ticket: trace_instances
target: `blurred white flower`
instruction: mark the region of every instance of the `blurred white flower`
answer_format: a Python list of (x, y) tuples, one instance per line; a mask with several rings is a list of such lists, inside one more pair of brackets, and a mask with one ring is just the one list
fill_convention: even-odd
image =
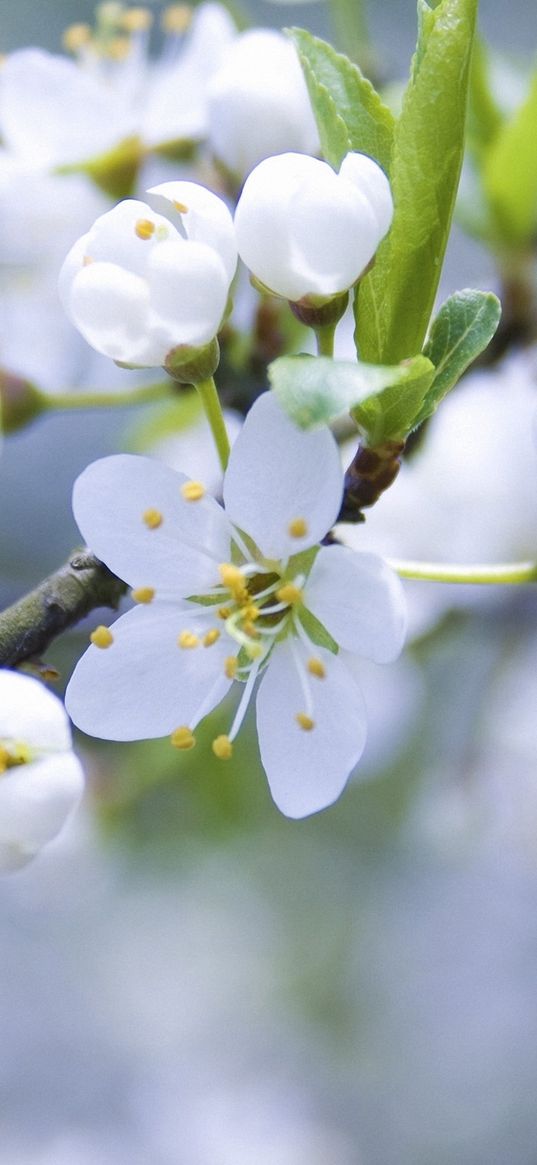
[(60, 273), (59, 290), (66, 312), (90, 345), (116, 361), (142, 367), (163, 366), (167, 356), (176, 346), (201, 347), (213, 339), (221, 326), (237, 259), (232, 217), (223, 201), (207, 189), (191, 182), (169, 182), (150, 189), (156, 203), (165, 207), (167, 217), (153, 211), (148, 204), (133, 199), (125, 200), (98, 219), (90, 230), (71, 248)]
[[(405, 462), (395, 483), (366, 514), (366, 522), (355, 527), (347, 524), (338, 527), (338, 535), (347, 546), (381, 554), (388, 558), (469, 564), (506, 562), (535, 558), (537, 531), (537, 453), (532, 432), (537, 400), (537, 371), (535, 351), (524, 351), (508, 357), (495, 369), (479, 370), (467, 376), (438, 409), (424, 436), (423, 445)], [(409, 600), (411, 632), (422, 633), (451, 607), (492, 601), (506, 588), (417, 582), (405, 586)], [(356, 448), (356, 442), (343, 452), (347, 465)]]
[(306, 86), (295, 48), (283, 34), (269, 29), (256, 29), (240, 34), (228, 47), (219, 70), (215, 72), (208, 86), (209, 112), (209, 144), (215, 156), (236, 176), (243, 177), (261, 160), (284, 151), (296, 151), (314, 155), (319, 150), (319, 137)]
[(363, 272), (390, 226), (393, 208), (389, 182), (380, 167), (365, 154), (347, 153), (337, 175), (327, 163), (301, 154), (285, 153), (265, 160), (254, 169), (247, 179), (235, 213), (235, 224), (239, 254), (256, 279), (270, 291), (291, 301), (300, 301), (307, 297), (330, 297), (349, 289)]
[(170, 734), (176, 748), (192, 748), (196, 725), (221, 702), (235, 678), (245, 686), (230, 733), (216, 738), (212, 748), (218, 758), (229, 759), (258, 677), (257, 722), (261, 756), (276, 805), (288, 816), (301, 817), (324, 808), (339, 796), (364, 747), (366, 727), (362, 695), (344, 661), (347, 652), (386, 662), (398, 656), (405, 633), (405, 613), (400, 582), (378, 557), (317, 545), (336, 518), (341, 501), (342, 473), (337, 447), (328, 429), (302, 433), (286, 418), (276, 400), (267, 393), (253, 405), (234, 447), (224, 482), (225, 513), (200, 485), (148, 459), (116, 455), (90, 465), (75, 484), (74, 513), (84, 537), (101, 559), (132, 586), (139, 605), (116, 622), (111, 632), (101, 628), (75, 671), (66, 695), (70, 714), (84, 731), (106, 738), (129, 740)]
[(182, 20), (168, 22), (162, 58), (152, 63), (147, 52), (151, 19), (149, 10), (127, 10), (123, 5), (103, 6), (94, 35), (87, 26), (76, 25), (65, 36), (76, 57), (76, 61), (35, 48), (27, 48), (8, 55), (0, 71), (0, 130), (5, 148), (37, 169), (79, 164), (100, 156), (127, 141), (138, 142), (140, 150), (172, 142), (203, 139), (207, 130), (206, 88), (210, 76), (220, 63), (223, 50), (235, 33), (235, 27), (226, 9), (218, 3), (205, 3), (194, 12), (189, 29), (184, 10)]
[(36, 679), (12, 671), (0, 670), (0, 871), (18, 869), (28, 863), (40, 849), (57, 835), (78, 803), (83, 792), (83, 776), (81, 764), (73, 753), (69, 723), (62, 703)]

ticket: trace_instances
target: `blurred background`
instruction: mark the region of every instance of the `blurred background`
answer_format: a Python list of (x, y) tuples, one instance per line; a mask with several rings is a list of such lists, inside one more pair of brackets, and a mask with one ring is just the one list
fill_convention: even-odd
[[(537, 748), (534, 723), (537, 692), (537, 607), (532, 587), (483, 596), (416, 584), (408, 589), (413, 628), (409, 650), (394, 668), (363, 670), (372, 730), (363, 763), (339, 803), (314, 819), (287, 822), (272, 806), (250, 725), (240, 737), (233, 768), (212, 764), (203, 742), (186, 764), (163, 741), (116, 747), (80, 739), (89, 780), (87, 804), (74, 823), (27, 870), (0, 882), (0, 1165), (330, 1165), (535, 1165), (537, 1134)], [(498, 535), (497, 558), (535, 556), (535, 355), (530, 350), (476, 376), (429, 438), (436, 458), (401, 485), (399, 497), (371, 527), (372, 545), (390, 544), (391, 532), (416, 526), (426, 531), (431, 558), (463, 555), (485, 526)], [(140, 418), (96, 414), (52, 416), (6, 440), (0, 465), (0, 603), (5, 606), (65, 559), (79, 538), (69, 510), (72, 481), (89, 460), (131, 442)], [(59, 51), (64, 26), (92, 16), (90, 1), (0, 2), (0, 51), (31, 44)], [(415, 10), (410, 0), (385, 0), (367, 13), (374, 44), (387, 77), (405, 77), (415, 40)], [(481, 27), (493, 45), (527, 66), (537, 43), (536, 11), (524, 1), (482, 0)], [(457, 230), (446, 263), (441, 299), (458, 286), (495, 287), (495, 269), (485, 249)], [(330, 5), (243, 2), (243, 13), (258, 25), (298, 24), (330, 36)], [(47, 659), (67, 677), (88, 635), (86, 629), (54, 646)], [(421, 513), (418, 484), (426, 491), (438, 486), (434, 506)], [(496, 405), (514, 393), (512, 432)], [(218, 711), (210, 736), (229, 723), (230, 705)], [(410, 545), (407, 557), (426, 556)]]

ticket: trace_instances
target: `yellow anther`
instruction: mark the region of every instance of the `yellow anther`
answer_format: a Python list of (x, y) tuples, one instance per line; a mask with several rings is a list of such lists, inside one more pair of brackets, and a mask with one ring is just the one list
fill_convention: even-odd
[(83, 258), (82, 263), (83, 267), (86, 267), (93, 263), (94, 261), (92, 257), (88, 255), (84, 255)]
[(248, 601), (248, 592), (243, 575), (240, 569), (233, 564), (223, 563), (218, 568), (221, 580), (224, 586), (228, 588), (235, 600), (240, 603)]
[(321, 679), (326, 677), (326, 671), (323, 662), (317, 657), (312, 657), (308, 660), (307, 665), (308, 671), (314, 676)]
[(290, 522), (288, 526), (288, 533), (291, 537), (298, 538), (304, 537), (308, 532), (308, 525), (306, 521), (303, 517), (297, 517)]
[(302, 600), (303, 594), (302, 590), (293, 583), (284, 584), (284, 585), (277, 590), (276, 595), (279, 601), (288, 605), (293, 605), (298, 603)]
[(223, 606), (218, 609), (217, 614), (222, 620), (226, 620), (231, 616), (231, 611), (229, 607)]
[(157, 529), (163, 523), (163, 515), (157, 508), (149, 508), (142, 514), (142, 520), (149, 529)]
[(103, 625), (99, 625), (90, 635), (90, 640), (97, 648), (104, 649), (110, 647), (114, 640), (113, 635), (109, 628)]
[(230, 656), (226, 658), (224, 666), (224, 671), (227, 678), (231, 680), (235, 678), (237, 673), (238, 667), (238, 658), (234, 656)]
[(19, 766), (28, 763), (31, 758), (31, 752), (28, 746), (23, 742), (14, 742), (11, 748), (9, 757), (8, 758), (7, 767)]
[(259, 638), (259, 632), (255, 626), (253, 622), (248, 621), (243, 624), (243, 629), (245, 634), (253, 638)]
[(172, 34), (180, 34), (185, 32), (188, 28), (190, 24), (192, 16), (192, 10), (187, 4), (173, 4), (166, 8), (162, 14), (161, 21), (161, 26), (164, 32)]
[(156, 225), (152, 220), (140, 218), (135, 222), (135, 233), (140, 240), (147, 241), (155, 234)]
[(6, 749), (2, 746), (0, 746), (0, 775), (6, 772), (7, 768), (8, 768), (9, 754)]
[(145, 31), (149, 29), (153, 21), (153, 16), (147, 8), (141, 7), (134, 7), (123, 12), (120, 19), (120, 26), (126, 31), (134, 33), (140, 31)]
[(176, 210), (181, 214), (185, 214), (189, 212), (189, 207), (185, 204), (177, 200), (173, 200), (173, 205)]
[(183, 630), (179, 635), (177, 641), (178, 646), (184, 649), (191, 649), (199, 646), (200, 641), (197, 635), (187, 630)]
[(144, 604), (150, 603), (154, 599), (155, 591), (153, 587), (140, 587), (132, 590), (131, 595), (132, 599), (137, 603)]
[(106, 55), (115, 61), (122, 61), (126, 59), (131, 51), (131, 42), (129, 36), (116, 36), (106, 44)]
[(255, 621), (259, 617), (260, 613), (260, 609), (254, 603), (249, 603), (244, 606), (241, 610), (241, 615), (245, 620)]
[(86, 23), (79, 22), (73, 24), (66, 28), (62, 36), (62, 45), (67, 52), (76, 53), (91, 41), (91, 27)]
[(181, 726), (174, 730), (170, 737), (171, 743), (174, 747), (180, 750), (188, 750), (194, 747), (196, 743), (196, 740), (194, 735), (188, 726)]
[(309, 716), (304, 713), (301, 712), (297, 713), (295, 718), (299, 726), (305, 731), (310, 731), (314, 728), (315, 724), (314, 720)]
[(192, 480), (183, 484), (180, 488), (180, 491), (184, 499), (188, 501), (197, 501), (204, 497), (206, 492), (205, 488), (201, 482)]
[(218, 759), (226, 760), (231, 758), (233, 750), (232, 743), (227, 735), (222, 734), (213, 740), (212, 747), (213, 752)]
[(203, 644), (205, 647), (209, 647), (215, 643), (220, 637), (220, 630), (216, 628), (211, 628), (205, 635), (203, 639)]

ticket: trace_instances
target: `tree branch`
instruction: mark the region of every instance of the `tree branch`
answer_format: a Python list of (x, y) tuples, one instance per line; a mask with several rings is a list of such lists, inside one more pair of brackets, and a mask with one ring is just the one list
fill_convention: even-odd
[(114, 575), (87, 549), (74, 551), (68, 562), (47, 578), (34, 590), (0, 613), (0, 666), (10, 668), (31, 659), (39, 658), (57, 636), (77, 623), (95, 608), (106, 607), (116, 609), (127, 589), (126, 585)]

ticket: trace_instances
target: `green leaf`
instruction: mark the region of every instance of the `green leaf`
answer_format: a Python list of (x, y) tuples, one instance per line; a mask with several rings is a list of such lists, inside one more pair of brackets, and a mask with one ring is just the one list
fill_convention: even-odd
[(420, 350), (429, 324), (449, 232), (463, 156), (466, 107), (477, 0), (440, 0), (433, 9), (423, 0), (418, 0), (419, 37), (410, 80), (404, 96), (401, 115), (395, 126), (390, 178), (395, 209), (391, 230), (378, 249), (373, 269), (361, 282), (355, 302), (358, 342), (362, 359), (392, 365)]
[(526, 99), (513, 116), (503, 124), (486, 156), (483, 169), (483, 183), (490, 207), (504, 241), (513, 246), (523, 246), (531, 243), (537, 227), (537, 72), (533, 79)]
[(301, 29), (291, 29), (290, 33), (296, 46), (303, 69), (318, 127), (323, 155), (337, 169), (348, 151), (361, 152), (373, 157), (389, 174), (394, 124), (393, 115), (372, 85), (363, 75), (359, 67), (322, 40)]
[(470, 150), (478, 160), (492, 144), (502, 124), (503, 115), (495, 99), (491, 83), (489, 54), (487, 47), (479, 37), (475, 40), (470, 76), (467, 138)]
[(350, 411), (370, 444), (377, 444), (381, 441), (402, 438), (409, 432), (434, 375), (433, 365), (425, 356), (419, 356), (401, 365), (388, 367), (302, 355), (294, 357), (280, 357), (269, 366), (269, 377), (274, 391), (288, 415), (301, 427), (308, 428), (331, 421), (345, 412)]
[(424, 352), (435, 366), (434, 378), (425, 396), (415, 424), (419, 424), (434, 412), (443, 398), (458, 381), (465, 370), (487, 346), (497, 329), (501, 315), (501, 305), (495, 294), (466, 289), (451, 296), (441, 308), (433, 324)]

